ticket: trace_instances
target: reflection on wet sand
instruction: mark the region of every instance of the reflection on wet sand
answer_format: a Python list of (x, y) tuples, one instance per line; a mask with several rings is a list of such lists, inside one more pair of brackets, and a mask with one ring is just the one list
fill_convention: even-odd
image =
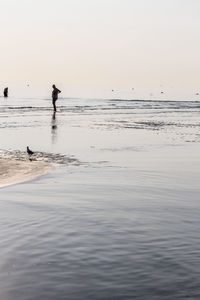
[(56, 144), (57, 140), (57, 123), (56, 116), (56, 112), (53, 112), (51, 123), (51, 132), (52, 144)]

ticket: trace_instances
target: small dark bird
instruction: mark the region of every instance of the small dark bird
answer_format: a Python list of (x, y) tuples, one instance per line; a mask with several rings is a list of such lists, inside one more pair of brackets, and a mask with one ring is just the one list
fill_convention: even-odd
[(30, 150), (28, 146), (27, 147), (27, 151), (28, 155), (33, 155), (34, 153), (34, 152)]

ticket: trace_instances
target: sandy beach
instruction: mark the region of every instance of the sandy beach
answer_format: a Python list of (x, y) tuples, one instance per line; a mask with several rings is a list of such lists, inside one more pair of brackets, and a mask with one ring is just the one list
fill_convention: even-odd
[(53, 164), (40, 161), (21, 161), (13, 159), (1, 159), (0, 157), (0, 188), (14, 184), (15, 184), (30, 180), (45, 174), (46, 173), (53, 168)]

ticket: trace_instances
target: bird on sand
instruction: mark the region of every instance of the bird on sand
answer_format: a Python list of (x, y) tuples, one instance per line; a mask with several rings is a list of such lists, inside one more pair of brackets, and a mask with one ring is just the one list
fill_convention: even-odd
[(27, 147), (27, 152), (29, 156), (30, 154), (30, 156), (34, 154), (34, 152), (30, 150), (28, 146)]

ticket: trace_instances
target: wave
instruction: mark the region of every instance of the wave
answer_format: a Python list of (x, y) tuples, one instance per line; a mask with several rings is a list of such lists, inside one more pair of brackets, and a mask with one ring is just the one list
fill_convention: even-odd
[[(110, 110), (117, 110), (121, 109), (126, 110), (135, 109), (150, 110), (154, 109), (155, 110), (160, 110), (167, 109), (171, 110), (190, 109), (200, 109), (200, 101), (163, 101), (141, 100), (109, 100), (106, 102), (104, 102), (97, 105), (97, 104), (84, 105), (80, 104), (73, 105), (73, 103), (64, 104), (63, 101), (57, 104), (58, 108), (62, 111), (74, 111), (72, 112), (81, 111), (92, 111), (103, 110), (101, 111)], [(52, 106), (41, 106), (19, 105), (21, 106), (12, 105), (8, 106), (2, 105), (0, 107), (0, 112), (12, 110), (13, 111), (52, 111)]]

